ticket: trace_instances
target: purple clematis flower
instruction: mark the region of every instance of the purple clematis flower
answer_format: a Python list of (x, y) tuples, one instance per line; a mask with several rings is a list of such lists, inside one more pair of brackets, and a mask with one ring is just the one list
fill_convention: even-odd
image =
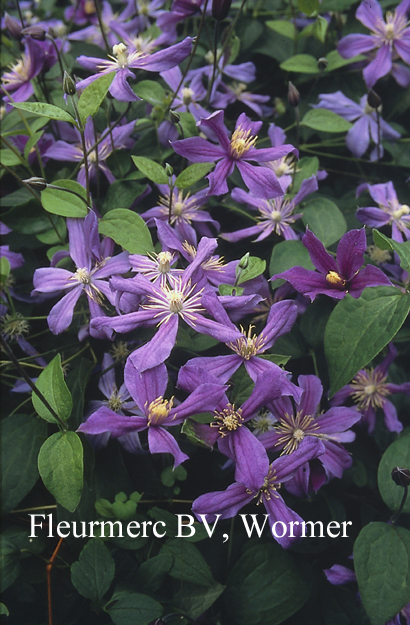
[(340, 443), (353, 441), (356, 435), (348, 429), (362, 417), (356, 408), (332, 408), (324, 413), (319, 413), (320, 404), (323, 388), (319, 378), (313, 375), (301, 375), (298, 380), (299, 386), (304, 390), (301, 399), (294, 408), (289, 397), (283, 397), (272, 400), (267, 406), (278, 420), (272, 431), (262, 434), (258, 437), (267, 450), (281, 450), (283, 454), (292, 454), (307, 437), (319, 438), (324, 444), (325, 452), (316, 460), (301, 467), (287, 486), (289, 491), (298, 496), (308, 496), (312, 490), (316, 492), (324, 483), (333, 477), (341, 478), (344, 470), (350, 467), (352, 463), (351, 456)]
[[(96, 135), (93, 123), (90, 117), (85, 124), (85, 142), (88, 155), (87, 160), (90, 178), (96, 178), (98, 170), (102, 171), (110, 184), (114, 182), (115, 178), (105, 162), (114, 150), (129, 148), (133, 145), (133, 141), (130, 137), (133, 131), (135, 125), (134, 121), (126, 124), (117, 126), (112, 129), (106, 129), (102, 135)], [(61, 161), (70, 161), (82, 163), (84, 159), (80, 134), (76, 129), (71, 129), (76, 137), (78, 142), (73, 145), (61, 140), (55, 141), (52, 146), (48, 148), (45, 154), (46, 157)], [(86, 187), (85, 170), (84, 162), (78, 171), (77, 180), (82, 186)], [(104, 136), (98, 144), (96, 148), (92, 149), (101, 136)]]
[(363, 257), (367, 246), (364, 228), (359, 230), (352, 230), (346, 233), (339, 242), (335, 259), (328, 253), (319, 239), (307, 228), (302, 240), (310, 255), (311, 260), (318, 271), (309, 270), (299, 266), (294, 267), (279, 274), (272, 276), (271, 280), (280, 278), (288, 281), (294, 289), (313, 300), (320, 294), (324, 294), (335, 299), (343, 299), (348, 292), (354, 298), (359, 298), (364, 288), (371, 286), (392, 286), (390, 281), (381, 270), (371, 265), (361, 269), (363, 262)]
[(77, 88), (83, 89), (101, 75), (115, 72), (115, 76), (109, 90), (110, 94), (116, 99), (120, 101), (130, 102), (140, 100), (132, 90), (126, 78), (135, 78), (135, 74), (130, 69), (141, 69), (152, 72), (161, 72), (177, 65), (188, 56), (192, 47), (192, 39), (188, 37), (181, 42), (175, 45), (151, 54), (141, 52), (137, 50), (130, 52), (124, 43), (120, 43), (113, 46), (113, 55), (110, 60), (103, 60), (99, 58), (80, 56), (77, 60), (82, 67), (97, 73), (77, 83)]
[(367, 189), (373, 200), (378, 204), (378, 208), (374, 207), (367, 207), (359, 208), (356, 213), (357, 219), (364, 224), (374, 228), (379, 228), (385, 225), (392, 225), (392, 239), (401, 242), (410, 239), (410, 207), (405, 204), (400, 204), (392, 182), (390, 181), (386, 183), (373, 185), (366, 184), (362, 185), (358, 188), (358, 193), (365, 189)]
[(247, 204), (251, 210), (259, 210), (258, 222), (256, 225), (230, 233), (222, 233), (220, 237), (231, 242), (236, 242), (248, 237), (258, 235), (254, 242), (260, 241), (266, 238), (274, 232), (286, 240), (295, 240), (299, 238), (297, 234), (290, 225), (303, 216), (301, 213), (294, 214), (293, 212), (296, 206), (306, 197), (311, 193), (315, 192), (318, 188), (316, 176), (312, 176), (311, 178), (303, 180), (299, 192), (292, 198), (282, 196), (268, 200), (257, 198), (241, 189), (236, 188), (232, 191), (231, 196), (233, 200)]
[(382, 119), (380, 115), (378, 121), (377, 111), (368, 105), (368, 96), (364, 95), (360, 100), (359, 104), (348, 98), (340, 91), (330, 94), (319, 94), (319, 103), (313, 108), (323, 108), (331, 111), (351, 122), (355, 122), (346, 135), (346, 145), (353, 155), (358, 158), (363, 156), (367, 150), (371, 139), (375, 145), (370, 155), (370, 160), (374, 161), (383, 157), (384, 149), (381, 143), (381, 139), (391, 140), (395, 140), (399, 139), (401, 135)]
[(195, 163), (219, 161), (212, 173), (207, 176), (209, 183), (208, 194), (220, 195), (228, 191), (228, 186), (226, 180), (233, 172), (236, 164), (246, 185), (255, 196), (267, 199), (278, 196), (283, 194), (282, 188), (274, 172), (265, 167), (262, 169), (248, 162), (253, 161), (262, 163), (278, 159), (290, 153), (298, 154), (297, 150), (291, 145), (284, 145), (279, 148), (267, 148), (258, 150), (254, 147), (262, 122), (252, 122), (243, 112), (238, 118), (235, 129), (230, 139), (224, 123), (224, 111), (217, 111), (197, 124), (198, 126), (211, 129), (219, 139), (219, 145), (215, 145), (201, 137), (193, 137), (173, 142), (172, 146), (177, 153)]
[(255, 499), (257, 504), (263, 503), (266, 510), (269, 515), (269, 525), (277, 522), (285, 524), (286, 529), (283, 535), (273, 534), (275, 538), (284, 548), (288, 548), (302, 536), (302, 518), (287, 506), (279, 492), (281, 485), (291, 479), (295, 473), (302, 465), (323, 453), (323, 444), (317, 439), (304, 441), (292, 455), (280, 457), (270, 464), (266, 451), (260, 441), (255, 436), (249, 436), (246, 448), (238, 459), (235, 476), (236, 482), (229, 486), (225, 491), (213, 492), (201, 496), (193, 502), (192, 510), (197, 515), (207, 515), (207, 521), (215, 520), (215, 515), (219, 514), (222, 519), (230, 518), (236, 515), (241, 508)]
[[(8, 245), (0, 245), (0, 257), (3, 257), (7, 259), (10, 265), (10, 270), (16, 269), (22, 266), (25, 262), (23, 256), (19, 253), (11, 252)], [(7, 227), (4, 223), (0, 222), (0, 237), (6, 235), (10, 233), (11, 229)]]
[(391, 364), (397, 356), (397, 350), (391, 342), (388, 349), (388, 354), (381, 364), (372, 369), (364, 369), (360, 370), (353, 379), (352, 382), (344, 387), (333, 396), (330, 402), (332, 406), (339, 406), (349, 398), (353, 399), (362, 415), (362, 422), (367, 425), (369, 433), (372, 433), (375, 427), (376, 419), (376, 412), (379, 407), (384, 413), (384, 418), (387, 429), (394, 432), (401, 432), (403, 428), (402, 423), (398, 420), (396, 408), (387, 398), (390, 394), (403, 393), (410, 396), (410, 382), (399, 385), (387, 382), (388, 370)]
[(339, 42), (338, 51), (343, 58), (351, 58), (357, 55), (377, 50), (376, 56), (364, 70), (363, 75), (367, 87), (371, 88), (379, 79), (387, 74), (392, 70), (393, 60), (400, 58), (406, 63), (410, 65), (410, 28), (407, 21), (407, 15), (410, 10), (410, 0), (403, 0), (397, 7), (394, 13), (388, 11), (384, 22), (382, 9), (377, 0), (366, 0), (361, 3), (356, 12), (356, 18), (372, 31), (372, 35), (353, 34), (346, 36)]
[(69, 237), (70, 250), (69, 254), (76, 265), (75, 273), (62, 268), (53, 267), (36, 269), (33, 278), (34, 289), (32, 295), (40, 293), (48, 293), (55, 294), (62, 291), (66, 291), (65, 295), (51, 310), (48, 317), (48, 323), (51, 331), (55, 334), (59, 334), (69, 327), (71, 323), (75, 306), (82, 293), (87, 294), (91, 317), (102, 316), (104, 312), (101, 306), (104, 296), (113, 304), (114, 296), (106, 279), (114, 274), (122, 274), (127, 272), (130, 268), (127, 251), (112, 257), (113, 246), (108, 239), (107, 244), (101, 245), (98, 233), (98, 220), (94, 212), (90, 211), (84, 219), (67, 218), (67, 226)]
[(173, 436), (167, 431), (167, 427), (178, 425), (190, 416), (203, 412), (212, 411), (223, 395), (225, 390), (223, 386), (218, 384), (204, 384), (199, 386), (179, 405), (173, 407), (173, 398), (167, 400), (163, 398), (168, 382), (168, 377), (166, 366), (162, 364), (140, 374), (129, 358), (125, 367), (124, 377), (126, 386), (131, 396), (141, 411), (141, 416), (122, 416), (114, 412), (107, 407), (101, 407), (95, 412), (79, 427), (78, 431), (94, 435), (109, 431), (111, 438), (118, 438), (133, 432), (140, 432), (148, 428), (148, 444), (150, 453), (171, 453), (175, 458), (174, 469), (189, 457), (181, 451)]
[[(41, 72), (44, 66), (45, 59), (44, 52), (40, 44), (30, 37), (25, 39), (24, 52), (21, 59), (11, 66), (10, 70), (4, 73), (2, 77), (2, 87), (5, 92), (9, 93), (13, 93), (12, 100), (16, 102), (22, 102), (26, 100), (34, 93), (34, 89), (31, 80)], [(4, 100), (7, 102), (10, 100), (7, 95)]]

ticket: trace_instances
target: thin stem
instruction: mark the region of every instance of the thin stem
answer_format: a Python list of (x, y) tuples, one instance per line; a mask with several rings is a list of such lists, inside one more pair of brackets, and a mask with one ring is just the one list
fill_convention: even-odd
[(101, 33), (107, 53), (109, 54), (111, 51), (111, 49), (105, 32), (100, 8), (98, 0), (94, 0), (94, 4), (100, 29)]
[(213, 61), (213, 67), (211, 80), (208, 85), (206, 100), (206, 105), (208, 105), (211, 98), (212, 91), (215, 81), (218, 63), (218, 54), (217, 54), (219, 26), (219, 21), (215, 19), (214, 36), (214, 48), (213, 52), (214, 56)]
[(56, 52), (58, 61), (60, 68), (62, 79), (64, 78), (64, 69), (62, 59), (57, 45), (53, 37), (47, 33), (46, 34), (45, 36), (47, 40), (51, 41), (52, 44)]

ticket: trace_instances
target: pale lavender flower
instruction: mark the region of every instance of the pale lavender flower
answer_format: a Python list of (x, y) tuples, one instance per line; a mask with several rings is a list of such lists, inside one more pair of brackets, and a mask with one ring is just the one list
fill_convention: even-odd
[(398, 82), (403, 81), (403, 74), (399, 68), (393, 68), (393, 61), (401, 58), (405, 63), (410, 64), (410, 28), (407, 21), (407, 15), (410, 10), (410, 0), (404, 0), (399, 4), (394, 12), (388, 11), (386, 15), (386, 21), (384, 21), (382, 8), (376, 0), (366, 0), (361, 3), (356, 12), (356, 18), (372, 31), (372, 35), (352, 34), (348, 35), (339, 42), (338, 51), (343, 58), (351, 58), (359, 54), (365, 54), (377, 50), (375, 57), (363, 71), (364, 79), (368, 88), (372, 87), (380, 78), (391, 72)]
[(382, 119), (380, 112), (378, 121), (377, 111), (368, 105), (368, 95), (361, 97), (359, 104), (348, 98), (340, 91), (330, 94), (319, 94), (319, 103), (313, 108), (323, 108), (331, 111), (337, 114), (343, 118), (353, 123), (346, 136), (346, 145), (355, 157), (359, 158), (363, 156), (369, 147), (371, 139), (375, 146), (370, 153), (370, 160), (373, 161), (383, 157), (384, 151), (381, 141), (384, 139), (393, 141), (398, 139), (402, 136)]
[[(8, 245), (0, 245), (0, 257), (3, 257), (7, 259), (10, 265), (10, 270), (16, 269), (22, 266), (25, 262), (23, 256), (19, 253), (11, 252)], [(4, 223), (0, 222), (0, 236), (2, 237), (10, 233), (11, 229), (7, 227)]]
[(365, 207), (357, 209), (356, 216), (359, 221), (373, 228), (379, 228), (385, 225), (392, 225), (392, 239), (401, 242), (410, 239), (410, 207), (406, 204), (400, 204), (392, 182), (390, 182), (373, 185), (368, 184), (360, 185), (357, 191), (359, 195), (366, 188), (373, 199), (378, 205), (378, 208), (374, 207)]
[[(27, 36), (24, 46), (24, 52), (19, 60), (11, 66), (9, 71), (5, 72), (2, 77), (2, 87), (4, 91), (11, 94), (14, 102), (22, 102), (26, 100), (34, 93), (34, 89), (31, 80), (41, 72), (44, 66), (45, 58), (43, 49), (38, 42)], [(8, 103), (9, 99), (7, 96), (3, 99)]]
[[(121, 13), (114, 12), (110, 2), (104, 0), (102, 3), (101, 20), (103, 25), (105, 36), (110, 46), (114, 46), (120, 39), (124, 39), (129, 33), (136, 32), (138, 28), (138, 18), (136, 15), (134, 19), (130, 19), (135, 13), (135, 6), (129, 3)], [(86, 2), (84, 7), (86, 15), (91, 15), (93, 24), (81, 30), (73, 31), (69, 36), (70, 40), (86, 41), (94, 44), (104, 49), (105, 43), (96, 15), (91, 13), (92, 7)], [(75, 13), (81, 18), (81, 11)]]

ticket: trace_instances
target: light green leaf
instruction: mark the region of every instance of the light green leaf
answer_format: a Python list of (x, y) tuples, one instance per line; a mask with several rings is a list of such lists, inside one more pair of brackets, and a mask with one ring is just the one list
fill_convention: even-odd
[(348, 295), (337, 304), (328, 321), (325, 332), (325, 353), (329, 369), (330, 385), (330, 397), (351, 380), (358, 371), (369, 363), (394, 337), (404, 322), (410, 309), (410, 294), (403, 294), (396, 287), (366, 287), (360, 298), (356, 299)]
[(1, 148), (0, 151), (0, 161), (3, 166), (13, 167), (14, 166), (19, 165), (24, 162), (23, 158), (9, 149), (5, 149)]
[(104, 100), (114, 78), (116, 72), (109, 72), (111, 73), (104, 74), (95, 80), (84, 89), (78, 101), (78, 110), (82, 124), (85, 125), (86, 121), (89, 116), (94, 117), (97, 113), (101, 105)]
[(154, 161), (145, 157), (139, 156), (132, 156), (132, 159), (136, 167), (149, 179), (156, 184), (168, 184), (168, 177), (163, 167)]
[(74, 512), (80, 501), (83, 488), (83, 449), (81, 441), (79, 437), (76, 433), (70, 431), (55, 433), (45, 441), (40, 450), (38, 458), (38, 466), (39, 472), (44, 484), (59, 504), (71, 512)]
[(5, 604), (4, 604), (0, 602), (0, 615), (9, 616), (9, 612)]
[(9, 276), (11, 268), (10, 267), (10, 263), (8, 259), (4, 256), (0, 256), (0, 285), (3, 286), (6, 284), (7, 279)]
[(244, 290), (242, 287), (240, 287), (228, 284), (220, 284), (218, 288), (220, 296), (239, 296), (243, 294)]
[[(393, 512), (397, 512), (400, 506), (403, 495), (403, 487), (397, 485), (393, 480), (391, 476), (391, 472), (395, 467), (406, 468), (410, 468), (410, 431), (407, 431), (389, 446), (383, 455), (378, 468), (378, 484), (381, 496), (386, 504)], [(403, 513), (410, 513), (410, 497), (407, 498), (403, 508)]]
[(317, 196), (307, 204), (303, 211), (303, 215), (302, 219), (304, 224), (320, 239), (325, 247), (327, 247), (340, 240), (347, 228), (347, 224), (343, 215), (335, 203), (325, 197), (319, 197)]
[(114, 577), (115, 571), (115, 563), (109, 551), (100, 538), (90, 539), (81, 552), (78, 561), (73, 563), (71, 567), (71, 580), (74, 586), (81, 595), (93, 601), (100, 602), (102, 598), (109, 588)]
[[(328, 64), (324, 72), (330, 72), (355, 62), (359, 62), (365, 58), (363, 55), (359, 55), (352, 58), (346, 59), (339, 54), (337, 50), (333, 50), (327, 54), (326, 57)], [(337, 0), (338, 3), (340, 0)]]
[(391, 250), (396, 251), (400, 258), (400, 265), (405, 271), (410, 272), (410, 241), (406, 241), (401, 243), (387, 237), (383, 234), (376, 230), (373, 230), (373, 239), (376, 246), (383, 250)]
[(146, 254), (154, 251), (152, 240), (149, 230), (144, 221), (138, 214), (128, 209), (117, 208), (109, 211), (99, 222), (99, 232), (102, 234), (111, 238), (126, 250), (133, 254)]
[(314, 74), (319, 73), (319, 69), (317, 63), (317, 59), (311, 55), (305, 54), (298, 54), (291, 57), (280, 64), (280, 68), (286, 71), (303, 73)]
[(298, 0), (298, 7), (301, 12), (308, 16), (311, 16), (319, 11), (320, 5), (319, 0)]
[(2, 513), (5, 515), (12, 511), (29, 492), (35, 484), (38, 478), (37, 459), (39, 450), (47, 435), (47, 427), (45, 422), (32, 416), (20, 414), (16, 414), (1, 420), (1, 427), (2, 453), (1, 459), (2, 471)]
[(354, 563), (361, 599), (372, 625), (383, 625), (398, 614), (405, 605), (410, 602), (410, 532), (406, 529), (378, 522), (367, 525), (362, 529), (354, 545)]
[(318, 131), (336, 133), (346, 132), (352, 127), (351, 123), (333, 112), (326, 109), (318, 108), (307, 111), (300, 124)]
[(164, 103), (166, 95), (164, 89), (158, 82), (150, 80), (144, 80), (137, 83), (133, 88), (133, 89), (137, 96), (155, 106), (162, 106)]
[[(70, 180), (56, 180), (52, 184), (69, 190), (65, 191), (48, 188), (41, 192), (41, 201), (44, 209), (48, 212), (65, 217), (82, 218), (86, 216), (88, 212), (86, 203), (86, 190), (77, 182)], [(83, 201), (78, 197), (69, 191), (73, 191), (80, 195), (85, 201)]]
[[(48, 365), (40, 374), (35, 385), (43, 395), (50, 405), (62, 420), (66, 421), (70, 416), (73, 404), (71, 395), (64, 380), (64, 377), (61, 365), (61, 355), (57, 354), (53, 360)], [(37, 395), (33, 391), (32, 396), (33, 406), (39, 416), (45, 420), (53, 423), (57, 422), (55, 418), (46, 407)]]
[(27, 160), (32, 149), (34, 149), (36, 145), (43, 135), (45, 131), (38, 131), (30, 136), (24, 148), (24, 158)]
[(17, 103), (11, 103), (15, 108), (51, 119), (59, 121), (63, 121), (71, 123), (77, 125), (75, 120), (72, 115), (63, 109), (53, 105), (45, 103), (35, 102), (21, 102)]
[(214, 165), (213, 163), (197, 163), (187, 167), (183, 172), (176, 177), (175, 183), (176, 187), (180, 189), (185, 189), (191, 186), (195, 183), (204, 178), (207, 173), (211, 170)]
[[(291, 240), (293, 241), (283, 241), (277, 244), (273, 249), (269, 267), (269, 272), (271, 276), (282, 272), (295, 266), (300, 266), (313, 271), (315, 268), (310, 259), (309, 253), (308, 251), (301, 241)], [(283, 284), (283, 280), (278, 279), (271, 282), (272, 288), (276, 288)]]
[(240, 276), (237, 282), (238, 285), (250, 280), (260, 275), (265, 271), (266, 267), (266, 261), (256, 257), (249, 256), (248, 261), (247, 267), (240, 272)]
[(149, 596), (137, 593), (123, 593), (115, 604), (106, 608), (115, 625), (147, 625), (162, 615), (163, 611), (162, 606), (156, 601)]
[(266, 26), (273, 30), (279, 34), (292, 40), (294, 40), (296, 36), (296, 30), (294, 25), (292, 22), (284, 20), (271, 20), (266, 22)]

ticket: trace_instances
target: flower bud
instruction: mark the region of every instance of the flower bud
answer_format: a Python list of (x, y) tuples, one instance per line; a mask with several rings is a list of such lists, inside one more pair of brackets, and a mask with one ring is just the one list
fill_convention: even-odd
[(317, 61), (318, 68), (320, 71), (324, 71), (328, 65), (329, 61), (324, 57), (320, 57)]
[(372, 89), (368, 92), (367, 101), (368, 106), (375, 110), (380, 109), (378, 108), (382, 105), (382, 101), (379, 95)]
[(44, 178), (38, 177), (31, 177), (31, 178), (23, 180), (22, 181), (24, 184), (28, 186), (34, 190), (41, 191), (45, 190), (47, 186), (47, 184)]
[(396, 485), (404, 487), (408, 487), (410, 484), (410, 470), (406, 468), (395, 467), (391, 472), (391, 476)]
[(289, 81), (288, 86), (288, 100), (292, 107), (296, 108), (299, 104), (300, 100), (300, 94), (298, 90), (293, 84), (293, 83)]
[(76, 87), (75, 83), (73, 79), (67, 72), (68, 71), (64, 71), (63, 84), (64, 93), (67, 95), (71, 96), (75, 95), (77, 90)]
[(245, 269), (248, 267), (249, 261), (249, 257), (250, 255), (248, 251), (241, 259), (238, 265), (239, 268), (241, 269)]
[(178, 124), (180, 121), (180, 116), (178, 112), (171, 110), (169, 112), (169, 117), (170, 121), (174, 124)]
[(19, 41), (22, 37), (21, 30), (22, 32), (22, 27), (20, 21), (6, 13), (5, 12), (4, 22), (7, 29), (12, 37)]
[(25, 36), (29, 36), (36, 40), (41, 41), (45, 41), (46, 35), (46, 33), (44, 29), (39, 26), (35, 25), (33, 25), (22, 29), (21, 34)]
[(172, 166), (168, 163), (165, 163), (165, 171), (168, 177), (170, 177), (174, 174)]
[(221, 21), (223, 20), (228, 16), (231, 5), (231, 0), (212, 0), (212, 15), (216, 21)]

